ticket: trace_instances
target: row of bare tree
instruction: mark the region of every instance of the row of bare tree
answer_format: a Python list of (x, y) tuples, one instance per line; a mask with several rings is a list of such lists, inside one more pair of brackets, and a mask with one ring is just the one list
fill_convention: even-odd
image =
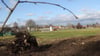
[(77, 25), (70, 25), (72, 24), (68, 25), (68, 27), (76, 29), (83, 29), (91, 27), (94, 28), (99, 27), (100, 29), (100, 24), (98, 23), (92, 24), (82, 25), (81, 23), (77, 23)]

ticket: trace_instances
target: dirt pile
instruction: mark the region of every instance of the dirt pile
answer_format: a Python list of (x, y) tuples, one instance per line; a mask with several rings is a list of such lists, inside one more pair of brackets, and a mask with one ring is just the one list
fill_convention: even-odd
[[(38, 49), (34, 51), (32, 50), (28, 50), (23, 52), (23, 54), (22, 52), (20, 56), (99, 56), (100, 54), (100, 36), (90, 36), (88, 37), (84, 37), (86, 38), (81, 37), (77, 38), (72, 38), (60, 41), (56, 43), (42, 45), (38, 47)], [(2, 56), (6, 55), (5, 56), (9, 55), (7, 56), (16, 56), (13, 54), (9, 54), (5, 49), (4, 50), (2, 46), (0, 49), (1, 52), (2, 50), (2, 53), (0, 53), (0, 56), (2, 55)]]

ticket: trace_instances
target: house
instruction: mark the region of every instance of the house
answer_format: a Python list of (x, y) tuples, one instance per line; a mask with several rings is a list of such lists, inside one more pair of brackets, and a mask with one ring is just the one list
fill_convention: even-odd
[(48, 25), (45, 25), (37, 27), (39, 28), (39, 31), (44, 32), (56, 31), (61, 29), (65, 29), (67, 27), (63, 26), (58, 26)]
[(44, 25), (46, 26), (41, 26), (39, 30), (42, 32), (48, 32), (53, 31), (53, 27), (52, 26)]

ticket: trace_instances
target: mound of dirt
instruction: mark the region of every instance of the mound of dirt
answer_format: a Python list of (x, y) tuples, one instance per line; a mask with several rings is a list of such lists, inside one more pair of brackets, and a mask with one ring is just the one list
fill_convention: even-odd
[(76, 52), (74, 56), (100, 56), (100, 41), (92, 41), (94, 42), (90, 42), (83, 46), (82, 50), (81, 48), (77, 53)]
[[(83, 38), (85, 37), (73, 38), (72, 38), (64, 40), (54, 43), (51, 44), (47, 44), (39, 46), (37, 50), (28, 50), (21, 53), (20, 56), (99, 56), (100, 54), (100, 36), (91, 36), (87, 37)], [(0, 56), (8, 56), (6, 55), (11, 56), (16, 56), (13, 54), (9, 54), (6, 50), (5, 48), (1, 47), (0, 48)], [(1, 52), (2, 50), (2, 54)]]

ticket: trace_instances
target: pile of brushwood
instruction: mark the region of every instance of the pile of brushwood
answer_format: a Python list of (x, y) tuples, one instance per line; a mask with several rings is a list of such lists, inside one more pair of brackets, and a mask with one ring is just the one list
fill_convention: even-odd
[(19, 54), (26, 50), (36, 50), (38, 48), (38, 44), (36, 40), (36, 37), (35, 36), (31, 36), (28, 32), (19, 32), (15, 33), (15, 40), (14, 40), (6, 47), (10, 48), (7, 50), (10, 51), (10, 52), (15, 54)]

